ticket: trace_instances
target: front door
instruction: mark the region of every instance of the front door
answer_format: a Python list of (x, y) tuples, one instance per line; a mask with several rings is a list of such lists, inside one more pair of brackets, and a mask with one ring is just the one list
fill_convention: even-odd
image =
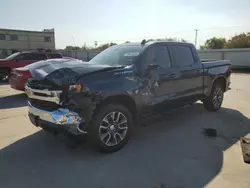
[(167, 45), (163, 43), (164, 44), (156, 44), (149, 47), (147, 54), (147, 58), (148, 64), (155, 64), (158, 66), (156, 69), (152, 70), (150, 74), (151, 92), (153, 97), (151, 99), (150, 104), (155, 107), (157, 107), (153, 109), (161, 109), (163, 106), (166, 111), (167, 107), (172, 108), (175, 102), (175, 100), (177, 96), (177, 92), (178, 90), (176, 86), (176, 80), (177, 82), (180, 76), (180, 71), (177, 69), (173, 69), (171, 65), (171, 59), (168, 47)]

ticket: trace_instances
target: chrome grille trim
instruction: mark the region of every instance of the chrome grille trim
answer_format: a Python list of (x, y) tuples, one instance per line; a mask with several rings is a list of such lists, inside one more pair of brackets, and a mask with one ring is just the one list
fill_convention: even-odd
[[(29, 98), (41, 100), (46, 101), (53, 102), (57, 104), (60, 104), (60, 94), (63, 92), (59, 90), (50, 91), (48, 90), (43, 90), (33, 89), (29, 87), (26, 84), (25, 88), (25, 92)], [(48, 95), (46, 96), (40, 96), (39, 93), (42, 94)]]

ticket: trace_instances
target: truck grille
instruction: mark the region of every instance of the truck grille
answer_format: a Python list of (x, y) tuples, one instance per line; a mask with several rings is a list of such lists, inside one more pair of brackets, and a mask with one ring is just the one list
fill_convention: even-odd
[(60, 105), (57, 104), (53, 102), (40, 100), (36, 99), (29, 98), (29, 101), (31, 105), (39, 109), (49, 111), (53, 111), (58, 109), (59, 107), (60, 109)]
[(29, 79), (29, 80), (26, 86), (25, 87), (25, 91), (29, 99), (30, 104), (35, 107), (42, 110), (51, 111), (58, 110), (56, 109), (60, 108), (60, 105), (62, 90), (58, 90), (49, 85), (45, 85), (43, 82), (35, 80), (36, 79)]
[(27, 84), (30, 88), (35, 89), (43, 90), (46, 89), (50, 90), (55, 89), (59, 89), (58, 86), (57, 86), (54, 84), (53, 83), (45, 84), (44, 81), (42, 81), (36, 80), (32, 78), (28, 80)]

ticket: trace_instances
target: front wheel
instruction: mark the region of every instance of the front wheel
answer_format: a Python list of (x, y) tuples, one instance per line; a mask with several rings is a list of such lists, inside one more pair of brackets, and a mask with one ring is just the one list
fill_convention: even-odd
[(212, 89), (211, 93), (208, 97), (203, 100), (204, 108), (208, 110), (209, 111), (216, 111), (220, 109), (223, 101), (224, 95), (224, 90), (221, 84), (215, 84)]
[(94, 115), (93, 119), (90, 125), (90, 134), (96, 146), (103, 152), (114, 152), (120, 149), (128, 142), (131, 131), (133, 125), (133, 121), (132, 116), (128, 109), (122, 105), (118, 104), (109, 104), (111, 105), (104, 106), (100, 108), (98, 112)]

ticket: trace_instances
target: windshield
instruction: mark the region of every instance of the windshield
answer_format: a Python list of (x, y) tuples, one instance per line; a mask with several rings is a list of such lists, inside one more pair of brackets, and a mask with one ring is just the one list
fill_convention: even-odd
[(5, 58), (7, 60), (12, 60), (13, 59), (21, 53), (19, 52), (17, 52)]
[(113, 66), (125, 66), (132, 65), (134, 61), (138, 56), (141, 52), (143, 48), (139, 45), (116, 45), (118, 46), (113, 46), (103, 51), (96, 56), (92, 59), (91, 58), (90, 63), (97, 64), (103, 64)]

